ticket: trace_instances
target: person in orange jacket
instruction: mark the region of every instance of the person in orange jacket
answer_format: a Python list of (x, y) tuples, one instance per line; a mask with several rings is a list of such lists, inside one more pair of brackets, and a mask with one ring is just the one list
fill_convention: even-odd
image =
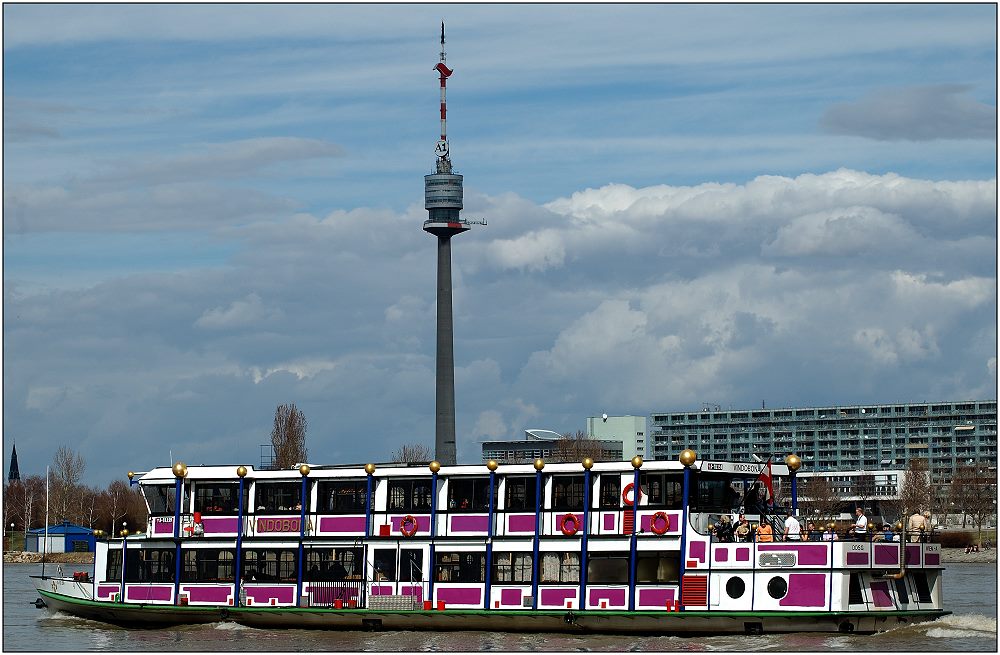
[(756, 530), (756, 540), (759, 542), (774, 542), (773, 530), (769, 523), (765, 522), (761, 522)]

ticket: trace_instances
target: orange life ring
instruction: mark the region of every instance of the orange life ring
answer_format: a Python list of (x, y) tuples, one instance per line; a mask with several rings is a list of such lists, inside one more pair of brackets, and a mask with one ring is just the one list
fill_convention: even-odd
[[(634, 491), (634, 483), (629, 482), (624, 488), (622, 494), (622, 498), (625, 505), (630, 507), (633, 505), (633, 501), (629, 497), (630, 492)], [(642, 494), (641, 487), (640, 487), (637, 498), (641, 499)]]
[(575, 534), (581, 527), (581, 520), (574, 514), (567, 514), (562, 517), (560, 524), (560, 528), (564, 535), (571, 536)]
[(407, 515), (400, 521), (400, 531), (403, 536), (408, 537), (412, 537), (417, 532), (418, 526), (417, 519), (411, 515)]
[[(658, 535), (664, 535), (670, 528), (670, 518), (664, 511), (658, 511), (652, 515), (650, 519), (650, 528), (652, 532)], [(662, 528), (658, 527), (662, 522)]]

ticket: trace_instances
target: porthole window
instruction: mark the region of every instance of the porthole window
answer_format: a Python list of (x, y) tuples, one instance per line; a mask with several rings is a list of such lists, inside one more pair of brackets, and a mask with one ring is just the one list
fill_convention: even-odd
[(773, 577), (768, 583), (767, 588), (768, 594), (775, 599), (781, 599), (787, 594), (787, 583), (782, 577)]
[(745, 583), (743, 579), (738, 577), (731, 577), (726, 584), (726, 591), (730, 598), (737, 599), (741, 597), (745, 592)]

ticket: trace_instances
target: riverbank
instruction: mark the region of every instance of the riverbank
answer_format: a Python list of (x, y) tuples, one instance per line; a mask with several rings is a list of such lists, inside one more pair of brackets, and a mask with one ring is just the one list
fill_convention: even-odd
[[(45, 556), (45, 561), (49, 563), (94, 564), (94, 552), (70, 552), (68, 553), (50, 553)], [(4, 563), (17, 563), (21, 564), (32, 563), (42, 563), (42, 553), (20, 551), (4, 551), (3, 558)]]
[(953, 563), (997, 563), (997, 550), (993, 548), (983, 551), (970, 553), (966, 553), (964, 548), (942, 548), (941, 561), (946, 564)]

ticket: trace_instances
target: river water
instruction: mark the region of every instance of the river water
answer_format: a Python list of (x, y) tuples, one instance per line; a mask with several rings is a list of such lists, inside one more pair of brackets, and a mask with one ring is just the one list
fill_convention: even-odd
[(384, 633), (298, 630), (262, 630), (226, 623), (163, 629), (126, 629), (35, 608), (31, 603), (38, 595), (27, 576), (41, 573), (40, 564), (14, 565), (4, 565), (2, 651), (11, 651), (329, 651), (466, 652), (483, 651), (699, 651), (703, 650), (816, 652), (821, 651), (911, 651), (940, 652), (997, 651), (997, 566), (993, 564), (952, 564), (945, 573), (946, 607), (955, 613), (936, 622), (907, 626), (870, 636), (807, 633), (784, 635), (695, 637), (638, 637), (507, 633), (499, 621), (495, 632), (388, 632)]

